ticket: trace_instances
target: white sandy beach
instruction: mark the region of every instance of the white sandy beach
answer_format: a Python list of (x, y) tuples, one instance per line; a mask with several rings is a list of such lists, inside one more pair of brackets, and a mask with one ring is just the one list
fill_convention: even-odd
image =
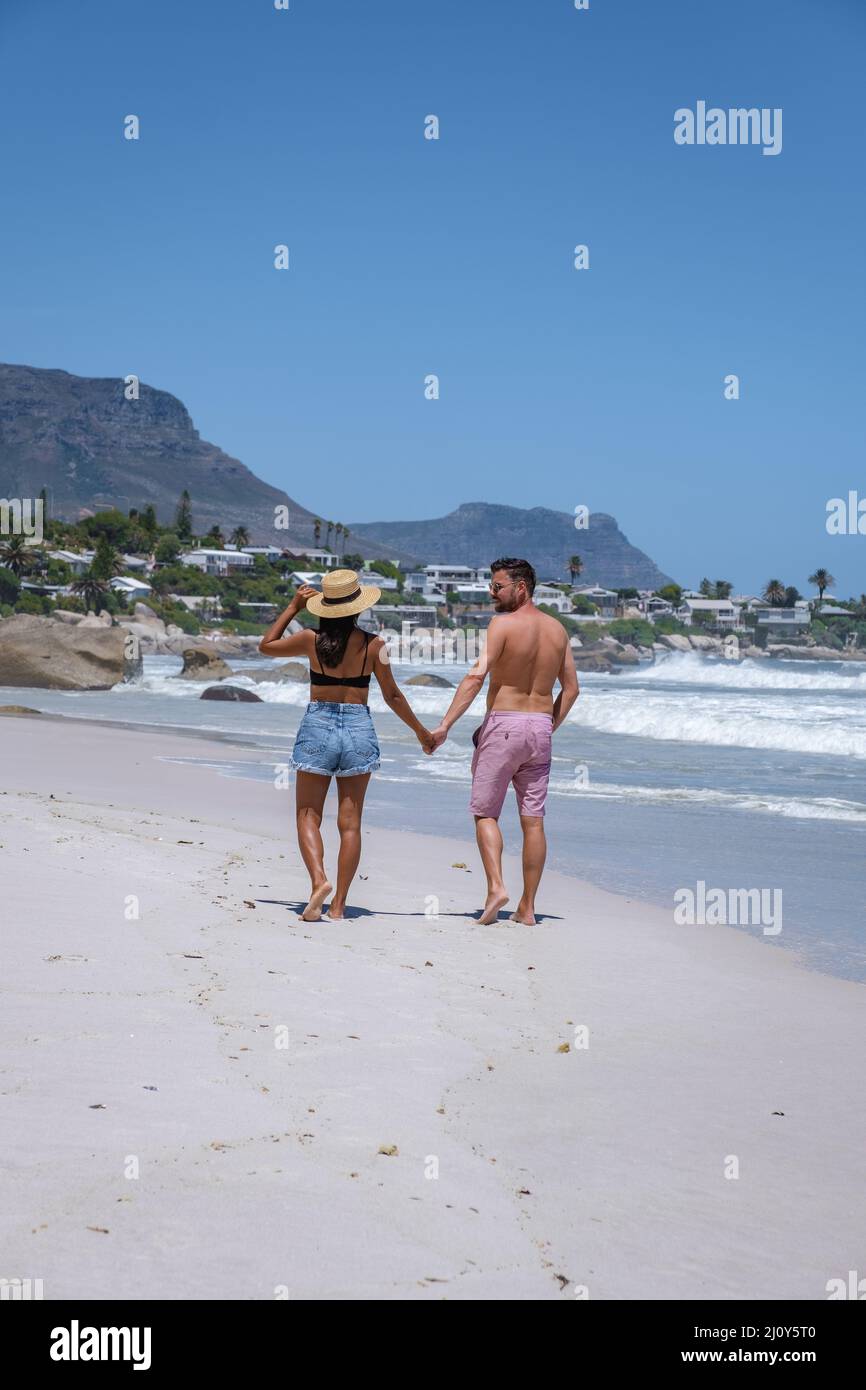
[[(273, 1299), (280, 1288), (292, 1299), (574, 1299), (584, 1287), (591, 1299), (826, 1299), (825, 1283), (863, 1265), (866, 1219), (862, 1194), (866, 1129), (861, 1068), (866, 1049), (865, 987), (806, 971), (792, 955), (724, 927), (675, 927), (672, 914), (550, 872), (543, 883), (538, 928), (476, 925), (483, 884), (468, 813), (452, 839), (369, 829), (349, 921), (309, 925), (297, 919), (307, 884), (294, 841), (293, 790), (227, 778), (210, 768), (163, 761), (164, 757), (225, 758), (225, 743), (49, 719), (0, 718), (3, 909), (2, 951), (3, 1277), (42, 1278), (45, 1298)], [(405, 822), (423, 826), (423, 793), (413, 787)], [(575, 1024), (589, 1028), (589, 1048), (574, 1048)], [(513, 859), (507, 871), (516, 902), (520, 875)], [(333, 803), (329, 803), (329, 863), (334, 864)], [(739, 1159), (739, 1179), (724, 1177), (730, 1155)], [(424, 917), (430, 896), (439, 898), (439, 918)]]

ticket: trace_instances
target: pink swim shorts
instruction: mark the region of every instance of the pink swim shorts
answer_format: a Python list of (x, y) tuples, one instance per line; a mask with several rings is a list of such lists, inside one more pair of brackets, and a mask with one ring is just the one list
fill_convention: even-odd
[(552, 715), (494, 710), (487, 714), (481, 726), (472, 763), (472, 791), (470, 810), (474, 816), (499, 818), (508, 785), (514, 783), (519, 813), (528, 816), (544, 816), (551, 762)]

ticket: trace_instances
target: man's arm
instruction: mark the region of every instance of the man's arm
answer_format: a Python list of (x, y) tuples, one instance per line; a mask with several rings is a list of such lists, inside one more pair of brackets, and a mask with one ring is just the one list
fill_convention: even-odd
[(554, 703), (553, 714), (553, 731), (555, 732), (564, 721), (568, 713), (578, 698), (579, 692), (579, 687), (573, 653), (569, 641), (566, 641), (564, 654), (558, 677), (560, 685), (560, 691)]
[(482, 689), (488, 673), (493, 667), (503, 651), (505, 639), (504, 625), (501, 618), (493, 618), (487, 630), (487, 639), (481, 655), (475, 665), (459, 684), (448, 710), (437, 729), (433, 730), (434, 747), (438, 748), (446, 739), (451, 727), (470, 707)]

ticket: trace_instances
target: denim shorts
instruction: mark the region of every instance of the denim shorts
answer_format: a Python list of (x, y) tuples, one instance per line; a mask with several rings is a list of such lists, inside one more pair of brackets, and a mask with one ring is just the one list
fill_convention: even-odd
[(343, 777), (368, 773), (380, 767), (380, 750), (370, 710), (366, 705), (321, 701), (313, 701), (308, 704), (297, 733), (292, 756), (292, 766), (297, 770), (328, 776)]

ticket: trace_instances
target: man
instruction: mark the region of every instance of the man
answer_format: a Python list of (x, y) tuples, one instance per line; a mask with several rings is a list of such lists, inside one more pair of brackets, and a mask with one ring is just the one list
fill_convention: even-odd
[[(455, 722), (468, 710), (490, 674), (486, 717), (473, 738), (476, 748), (472, 763), (472, 793), (470, 808), (475, 818), (478, 844), (487, 879), (488, 894), (479, 922), (493, 923), (509, 897), (503, 881), (501, 861), (503, 842), (498, 822), (509, 781), (515, 786), (523, 836), (523, 893), (511, 920), (534, 926), (535, 897), (547, 854), (543, 820), (550, 769), (552, 733), (562, 724), (580, 692), (569, 640), (562, 625), (536, 608), (532, 598), (536, 582), (535, 570), (526, 560), (504, 557), (493, 562), (490, 586), (496, 613), (488, 629), (486, 651), (460, 684), (441, 725), (432, 733), (436, 749), (443, 743)], [(554, 703), (552, 692), (557, 680), (561, 688)]]

